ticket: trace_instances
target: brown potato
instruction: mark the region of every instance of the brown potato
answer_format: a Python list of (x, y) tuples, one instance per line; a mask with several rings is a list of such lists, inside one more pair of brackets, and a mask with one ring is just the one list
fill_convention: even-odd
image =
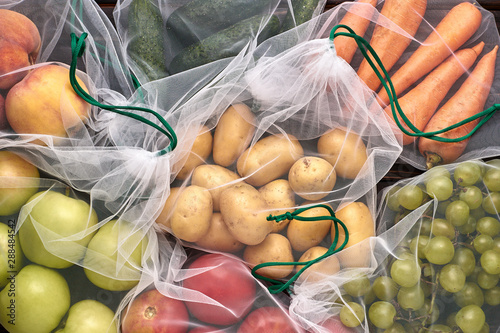
[(234, 163), (250, 143), (255, 131), (255, 117), (248, 106), (244, 104), (234, 104), (225, 111), (219, 120), (214, 132), (213, 159), (216, 164), (226, 167)]
[[(321, 243), (331, 230), (332, 220), (328, 219), (316, 221), (302, 221), (294, 219), (289, 222), (287, 230), (287, 236), (293, 249), (300, 252), (308, 250), (308, 249)], [(323, 207), (311, 207), (311, 208), (300, 213), (299, 216), (306, 217), (311, 217), (330, 216), (329, 211)], [(302, 206), (307, 206), (315, 202), (305, 202)]]
[[(288, 239), (282, 235), (275, 233), (270, 233), (265, 239), (264, 241), (256, 245), (246, 247), (243, 254), (243, 258), (251, 268), (259, 264), (270, 262), (294, 262), (292, 250)], [(292, 265), (280, 265), (278, 266), (274, 266), (264, 267), (256, 271), (256, 273), (269, 278), (278, 279), (286, 277), (293, 272), (294, 266)]]
[(240, 176), (245, 177), (246, 182), (254, 186), (262, 186), (288, 173), (289, 169), (297, 160), (303, 156), (303, 149), (299, 142), (294, 136), (278, 134), (269, 136), (261, 139), (253, 146), (244, 151), (237, 161), (237, 169)]
[(288, 175), (288, 180), (291, 187), (297, 195), (307, 200), (320, 200), (329, 194), (334, 188), (336, 181), (336, 173), (333, 167), (329, 162), (322, 158), (313, 156), (306, 156), (295, 162), (290, 169)]
[(237, 240), (229, 231), (220, 213), (213, 213), (209, 229), (205, 235), (196, 242), (196, 244), (204, 249), (208, 250), (226, 252), (233, 253), (239, 251), (243, 249), (245, 245)]
[(226, 188), (237, 183), (241, 178), (234, 172), (228, 169), (218, 165), (213, 165), (205, 164), (196, 167), (193, 172), (191, 182), (192, 185), (197, 185), (208, 189), (211, 195), (212, 195), (214, 211), (220, 211), (220, 207), (219, 203), (220, 195)]
[(168, 228), (166, 229), (171, 229), (171, 219), (174, 208), (180, 192), (182, 188), (180, 187), (172, 187), (164, 205), (159, 215), (156, 219), (156, 223), (157, 223), (161, 226)]
[[(318, 262), (312, 265), (304, 271), (301, 274), (297, 280), (300, 281), (316, 282), (335, 274), (340, 270), (340, 263), (338, 259), (335, 254), (325, 258)], [(312, 247), (302, 254), (298, 261), (301, 262), (307, 262), (318, 258), (325, 254), (328, 250), (328, 248), (320, 246)], [(296, 271), (298, 271), (304, 267), (304, 265), (296, 265)]]
[(320, 155), (331, 164), (334, 166), (337, 176), (348, 179), (355, 179), (361, 170), (367, 159), (367, 150), (365, 144), (358, 134), (351, 131), (347, 132), (343, 129), (338, 128), (329, 131), (322, 135), (318, 141), (317, 148)]
[(176, 179), (183, 180), (187, 179), (191, 174), (194, 169), (205, 162), (212, 152), (213, 137), (210, 131), (207, 126), (202, 126), (199, 131), (199, 133), (195, 139), (193, 144), (188, 155), (181, 160), (177, 161), (174, 165), (172, 169), (174, 174), (177, 172)]
[[(288, 181), (284, 179), (277, 179), (259, 188), (259, 191), (269, 207), (276, 210), (269, 211), (269, 215), (278, 216), (295, 210), (295, 192), (292, 190)], [(273, 232), (278, 232), (284, 229), (290, 221), (286, 219), (279, 222), (274, 222)]]

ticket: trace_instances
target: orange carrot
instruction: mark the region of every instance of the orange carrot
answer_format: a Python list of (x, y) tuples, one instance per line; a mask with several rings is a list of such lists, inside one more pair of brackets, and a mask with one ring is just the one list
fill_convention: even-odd
[[(370, 42), (370, 44), (380, 59), (386, 70), (389, 71), (401, 56), (412, 40), (407, 35), (414, 36), (419, 27), (426, 9), (427, 4), (427, 0), (386, 0), (381, 11), (381, 16), (378, 20), (379, 25), (375, 26)], [(357, 71), (358, 75), (366, 84), (370, 89), (375, 90), (380, 86), (381, 82), (366, 59), (363, 59)], [(405, 31), (408, 35), (402, 34), (402, 31), (396, 31), (381, 25), (384, 21), (386, 17), (393, 23)], [(375, 66), (381, 71), (378, 65)]]
[[(495, 65), (498, 46), (495, 46), (494, 49), (482, 57), (472, 72), (459, 89), (434, 115), (430, 120), (424, 130), (426, 132), (431, 132), (440, 130), (475, 115), (483, 110), (486, 101), (489, 94), (494, 77)], [(426, 159), (428, 169), (439, 164), (445, 164), (453, 162), (462, 154), (466, 147), (469, 139), (467, 139), (457, 142), (440, 142), (422, 137), (419, 141), (419, 151)], [(475, 126), (479, 121), (478, 119), (437, 136), (448, 138), (458, 138), (468, 134)]]
[[(432, 116), (455, 82), (473, 65), (484, 46), (484, 42), (481, 42), (472, 48), (463, 49), (458, 51), (447, 59), (429, 74), (424, 80), (402, 97), (398, 99), (400, 107), (406, 116), (416, 128), (422, 131)], [(417, 137), (407, 135), (403, 133), (403, 144), (406, 145), (414, 142)], [(392, 110), (390, 106), (385, 108), (385, 112), (394, 120)], [(398, 116), (400, 123), (410, 132), (412, 132), (404, 123), (402, 119)]]
[[(468, 2), (464, 2), (453, 7), (441, 21), (435, 29), (402, 66), (390, 77), (397, 96), (422, 77), (428, 73), (443, 61), (462, 45), (476, 32), (480, 25), (482, 20), (482, 15), (478, 8)], [(384, 88), (378, 94), (380, 105), (386, 106), (389, 102), (389, 98)]]
[[(350, 27), (358, 36), (364, 36), (365, 33), (371, 21), (367, 18), (372, 17), (378, 0), (360, 0), (353, 4), (352, 6), (342, 19), (339, 24), (346, 25)], [(350, 63), (358, 47), (356, 41), (352, 38), (343, 36), (339, 36), (334, 39), (335, 48), (338, 56), (342, 58), (347, 62)], [(336, 32), (347, 32), (346, 29), (339, 28)]]

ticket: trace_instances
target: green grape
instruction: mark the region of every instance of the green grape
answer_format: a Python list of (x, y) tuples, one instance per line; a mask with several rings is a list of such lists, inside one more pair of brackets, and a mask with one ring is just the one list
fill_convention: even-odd
[(391, 327), (394, 323), (394, 318), (396, 315), (396, 310), (392, 304), (388, 302), (384, 301), (377, 301), (372, 304), (369, 309), (368, 313), (368, 317), (371, 323), (378, 328), (387, 329)]
[(500, 237), (497, 237), (493, 239), (493, 247), (492, 249), (498, 252), (500, 252)]
[(486, 164), (488, 167), (499, 168), (500, 168), (500, 159), (496, 158), (494, 159), (492, 159), (486, 162)]
[(453, 312), (449, 314), (446, 319), (446, 325), (450, 327), (455, 327), (457, 326), (456, 321), (456, 312)]
[(476, 283), (472, 282), (466, 282), (464, 286), (460, 291), (456, 292), (453, 296), (455, 303), (460, 307), (464, 307), (473, 304), (481, 307), (484, 302), (484, 295), (482, 290)]
[(420, 285), (423, 291), (426, 298), (430, 296), (431, 296), (433, 289), (431, 284), (427, 283), (421, 283)]
[(443, 176), (437, 176), (439, 177), (434, 177), (429, 180), (426, 185), (426, 191), (431, 198), (435, 198), (439, 201), (443, 201), (447, 200), (452, 196), (453, 192), (453, 181), (449, 177)]
[(427, 185), (428, 181), (436, 177), (440, 177), (440, 176), (444, 177), (451, 178), (451, 175), (449, 170), (443, 166), (435, 166), (430, 169), (424, 173), (424, 184)]
[(411, 287), (401, 287), (397, 295), (397, 301), (399, 305), (402, 308), (406, 310), (419, 310), (424, 304), (425, 298), (425, 294), (423, 290), (418, 283)]
[(467, 277), (467, 280), (471, 282), (477, 283), (477, 277), (480, 271), (481, 273), (482, 269), (480, 265), (476, 265), (478, 266), (475, 266), (473, 273)]
[(409, 210), (413, 210), (417, 208), (422, 204), (424, 197), (423, 191), (419, 186), (410, 184), (404, 186), (397, 192), (399, 204), (403, 207)]
[(360, 325), (364, 320), (365, 314), (364, 309), (359, 303), (355, 302), (349, 302), (341, 308), (340, 314), (339, 316), (341, 321), (345, 326), (350, 327), (356, 327)]
[(433, 333), (449, 333), (453, 332), (451, 328), (448, 326), (441, 324), (437, 324), (435, 325), (431, 325), (427, 331), (426, 329), (426, 332)]
[(500, 168), (491, 168), (486, 171), (486, 172), (483, 178), (483, 181), (485, 185), (490, 192), (496, 192), (500, 191)]
[(410, 287), (415, 285), (419, 282), (421, 274), (421, 270), (416, 260), (406, 259), (401, 260), (399, 259), (392, 263), (390, 274), (392, 278), (399, 286), (406, 287)]
[(455, 250), (454, 256), (450, 263), (453, 264), (459, 265), (462, 269), (466, 276), (471, 275), (474, 271), (475, 266), (476, 268), (476, 261), (474, 253), (472, 250), (466, 247), (460, 247)]
[(456, 227), (456, 228), (462, 235), (470, 234), (476, 231), (476, 227), (477, 221), (476, 223), (476, 218), (470, 215), (468, 220), (464, 225)]
[(401, 187), (397, 185), (396, 185), (392, 187), (391, 187), (388, 191), (385, 198), (386, 201), (385, 201), (388, 208), (393, 211), (400, 211), (401, 207), (400, 202), (399, 204), (398, 196), (397, 192), (399, 191)]
[(424, 304), (417, 312), (418, 316), (421, 317), (428, 317), (427, 324), (432, 324), (436, 322), (439, 319), (440, 313), (438, 306), (434, 303), (434, 306), (430, 299), (425, 299)]
[(481, 266), (485, 272), (495, 275), (500, 274), (500, 252), (498, 252), (494, 250), (487, 250), (482, 254), (480, 258), (480, 262)]
[(499, 212), (500, 212), (500, 192), (491, 192), (483, 199), (482, 203), (482, 207), (486, 213), (490, 214), (495, 215)]
[(363, 301), (365, 305), (365, 306), (370, 304), (374, 302), (376, 299), (376, 297), (373, 291), (373, 288), (369, 288), (371, 289), (363, 296)]
[(436, 210), (438, 214), (443, 215), (444, 215), (447, 207), (452, 201), (451, 200), (447, 200), (445, 201), (439, 201)]
[(423, 259), (425, 259), (424, 251), (423, 250), (427, 244), (429, 240), (429, 237), (424, 235), (420, 235), (420, 236), (415, 237), (411, 240), (410, 245), (410, 249), (413, 254), (418, 256), (418, 258)]
[(390, 277), (386, 276), (379, 276), (374, 280), (372, 285), (372, 289), (375, 294), (377, 298), (383, 301), (389, 301), (396, 297), (399, 288), (397, 284)]
[(431, 263), (439, 265), (444, 265), (448, 263), (453, 259), (455, 250), (454, 251), (454, 246), (450, 239), (443, 236), (437, 236), (430, 239), (427, 245), (424, 250), (425, 255), (427, 260)]
[(470, 212), (469, 205), (468, 207), (467, 203), (461, 200), (457, 200), (450, 203), (447, 207), (445, 213), (446, 218), (452, 225), (457, 226), (461, 226), (465, 224), (468, 220)]
[(484, 294), (484, 298), (486, 303), (491, 306), (495, 306), (500, 305), (500, 286), (496, 286), (492, 288), (485, 291)]
[(385, 333), (407, 333), (407, 331), (404, 326), (400, 323), (396, 322), (394, 322), (394, 324), (390, 327), (383, 331)]
[(468, 205), (471, 210), (481, 207), (483, 196), (481, 189), (480, 189), (476, 186), (467, 186), (460, 190), (459, 199), (463, 201)]
[(453, 177), (458, 185), (463, 186), (469, 186), (474, 184), (481, 179), (481, 169), (479, 165), (475, 162), (470, 161), (466, 161), (458, 164), (454, 171)]
[(492, 237), (495, 237), (500, 231), (500, 223), (496, 218), (490, 217), (483, 217), (477, 221), (476, 228), (477, 231), (482, 234), (488, 235)]
[(478, 274), (477, 279), (477, 283), (481, 288), (485, 290), (490, 289), (496, 286), (500, 279), (500, 277), (498, 274), (492, 275), (494, 274), (490, 274), (483, 270), (481, 270)]
[(479, 306), (475, 305), (469, 305), (462, 308), (457, 312), (456, 317), (456, 322), (459, 328), (465, 333), (477, 333), (479, 328), (483, 326), (485, 322), (485, 315), (483, 311)]
[(370, 291), (371, 287), (370, 281), (366, 275), (362, 274), (362, 275), (357, 276), (351, 280), (347, 281), (343, 286), (344, 289), (347, 294), (353, 297), (360, 297), (365, 295)]
[(485, 322), (482, 327), (479, 331), (478, 333), (490, 333), (490, 328), (488, 324), (488, 323)]
[(488, 250), (492, 249), (494, 244), (491, 236), (482, 234), (480, 234), (475, 237), (473, 242), (473, 246), (476, 251), (481, 254)]
[(441, 270), (439, 276), (439, 282), (441, 286), (447, 291), (453, 293), (460, 291), (464, 287), (466, 279), (466, 276), (460, 266), (453, 264), (446, 264)]
[(423, 218), (422, 219), (420, 225), (420, 232), (418, 232), (422, 235), (430, 235), (431, 233), (432, 227), (432, 220), (429, 218), (425, 217)]
[(432, 222), (431, 229), (432, 227), (432, 234), (435, 236), (443, 236), (448, 238), (452, 241), (455, 237), (455, 229), (453, 225), (448, 221), (446, 219), (438, 218), (434, 218)]
[(478, 208), (470, 211), (470, 216), (474, 217), (477, 221), (478, 220), (483, 217), (487, 215), (486, 214), (483, 208), (481, 207)]
[[(422, 264), (422, 260), (417, 257), (412, 253), (411, 254), (411, 250), (407, 249), (406, 252), (401, 252), (399, 257), (397, 257), (397, 259), (402, 260), (410, 260), (416, 262), (420, 267)], [(408, 245), (409, 247), (409, 244)]]

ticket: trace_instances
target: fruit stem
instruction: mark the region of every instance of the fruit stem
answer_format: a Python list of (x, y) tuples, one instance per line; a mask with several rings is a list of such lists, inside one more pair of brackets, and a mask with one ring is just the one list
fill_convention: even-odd
[(426, 159), (426, 163), (427, 169), (431, 169), (433, 167), (442, 163), (442, 158), (436, 153), (429, 152), (425, 152)]
[(150, 306), (146, 308), (144, 312), (144, 317), (148, 319), (150, 319), (155, 316), (157, 312), (155, 307), (151, 306)]

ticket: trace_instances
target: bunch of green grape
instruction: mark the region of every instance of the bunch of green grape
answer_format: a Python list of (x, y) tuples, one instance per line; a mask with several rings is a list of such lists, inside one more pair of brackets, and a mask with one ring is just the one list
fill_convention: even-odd
[(412, 180), (395, 184), (386, 194), (384, 202), (386, 210), (382, 216), (387, 217), (391, 213), (391, 220), (397, 223), (411, 212), (427, 203), (427, 207), (401, 242), (375, 272), (369, 276), (361, 274), (344, 284), (340, 318), (344, 325), (351, 327), (366, 326), (370, 332), (448, 332), (483, 333), (500, 327), (500, 225), (499, 217), (500, 205), (500, 160), (492, 160), (485, 163), (478, 161), (469, 161), (447, 166), (437, 166)]

